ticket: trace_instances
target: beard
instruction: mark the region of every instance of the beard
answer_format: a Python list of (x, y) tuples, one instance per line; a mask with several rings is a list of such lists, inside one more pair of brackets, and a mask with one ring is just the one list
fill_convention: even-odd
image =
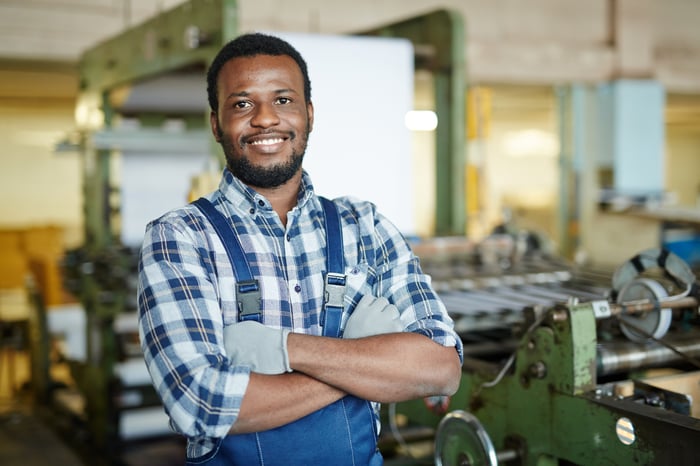
[[(301, 168), (310, 132), (308, 121), (299, 147), (294, 149), (289, 159), (285, 162), (267, 167), (257, 166), (251, 163), (250, 159), (245, 156), (239, 146), (234, 143), (231, 138), (226, 136), (223, 132), (218, 131), (229, 171), (246, 185), (259, 188), (275, 188), (282, 185), (291, 179)], [(291, 133), (290, 137), (293, 142), (297, 137), (296, 133)]]

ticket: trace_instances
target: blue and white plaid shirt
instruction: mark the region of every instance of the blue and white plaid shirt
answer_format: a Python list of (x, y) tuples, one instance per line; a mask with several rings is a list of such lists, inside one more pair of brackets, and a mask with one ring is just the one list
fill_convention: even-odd
[[(234, 272), (223, 245), (213, 228), (196, 207), (189, 205), (168, 213), (148, 225), (140, 256), (138, 298), (141, 345), (152, 380), (170, 418), (171, 428), (189, 438), (188, 457), (198, 457), (210, 450), (218, 439), (225, 437), (236, 420), (249, 379), (249, 367), (234, 366), (224, 350), (223, 327), (238, 321)], [(323, 210), (308, 176), (304, 174), (297, 205), (288, 215), (286, 229), (267, 199), (239, 181), (227, 169), (218, 189), (207, 197), (232, 224), (244, 250), (253, 275), (259, 280), (262, 294), (263, 323), (268, 326), (288, 328), (297, 333), (322, 335), (319, 319), (323, 296), (326, 235), (323, 226)], [(424, 334), (441, 345), (455, 347), (461, 358), (463, 345), (453, 330), (453, 323), (430, 284), (430, 278), (422, 273), (417, 259), (398, 230), (369, 203), (347, 198), (335, 199), (341, 219), (347, 279), (343, 325), (362, 295), (384, 296), (399, 309), (406, 331)]]

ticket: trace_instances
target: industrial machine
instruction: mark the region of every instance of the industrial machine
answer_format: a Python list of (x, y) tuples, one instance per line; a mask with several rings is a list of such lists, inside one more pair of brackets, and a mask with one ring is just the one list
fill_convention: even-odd
[[(662, 249), (650, 249), (635, 256), (609, 275), (584, 273), (552, 267), (534, 272), (506, 271), (490, 279), (483, 273), (477, 280), (452, 278), (441, 292), (466, 345), (461, 388), (451, 399), (417, 401), (399, 405), (393, 409), (408, 424), (434, 427), (433, 462), (438, 465), (624, 465), (633, 464), (684, 465), (697, 464), (700, 453), (700, 369), (700, 320), (698, 316), (698, 285), (693, 271), (679, 257)], [(479, 280), (488, 284), (480, 289), (474, 283)], [(532, 303), (518, 309), (518, 302), (528, 301)], [(603, 278), (610, 280), (604, 288)]]
[[(155, 194), (142, 190), (160, 179), (159, 194), (175, 205), (186, 203), (194, 176), (204, 174), (218, 163), (207, 128), (206, 95), (204, 87), (206, 67), (223, 43), (236, 35), (236, 0), (199, 0), (187, 2), (86, 51), (79, 62), (80, 90), (76, 112), (78, 131), (73, 139), (82, 157), (84, 203), (85, 243), (78, 249), (67, 253), (63, 265), (66, 286), (80, 301), (80, 309), (71, 316), (56, 312), (52, 317), (70, 340), (79, 341), (78, 350), (65, 355), (74, 384), (53, 390), (51, 403), (57, 418), (72, 431), (70, 435), (86, 440), (101, 452), (100, 458), (118, 459), (125, 442), (170, 434), (167, 417), (150, 382), (138, 341), (136, 303), (137, 256), (146, 222), (163, 213)], [(68, 328), (61, 320), (76, 322)]]
[[(698, 290), (694, 274), (676, 256), (658, 251), (645, 252), (616, 271), (580, 269), (531, 247), (531, 237), (503, 235), (445, 254), (419, 256), (455, 322), (466, 349), (461, 389), (451, 398), (437, 397), (389, 406), (383, 435), (410, 442), (421, 438), (435, 444), (429, 464), (453, 465), (510, 464), (543, 465), (568, 464), (691, 464), (700, 456), (698, 408), (691, 400), (698, 395), (697, 355), (700, 351), (697, 309)], [(116, 457), (122, 441), (168, 433), (167, 420), (147, 377), (136, 335), (135, 276), (139, 234), (156, 213), (143, 211), (153, 193), (140, 191), (138, 182), (168, 179), (158, 187), (176, 205), (183, 203), (192, 175), (206, 170), (214, 152), (206, 126), (204, 70), (220, 46), (237, 33), (236, 0), (192, 0), (88, 51), (81, 61), (81, 95), (77, 110), (85, 185), (85, 246), (66, 256), (66, 282), (84, 307), (84, 321), (73, 330), (85, 336), (85, 354), (70, 361), (76, 390), (54, 392), (55, 402), (85, 425), (92, 442)], [(407, 37), (414, 45), (416, 66), (435, 73), (437, 110), (441, 122), (437, 132), (437, 235), (464, 233), (464, 40), (462, 22), (449, 12), (441, 11), (362, 33), (371, 36)], [(157, 168), (156, 175), (138, 162), (149, 158)], [(181, 89), (176, 100), (160, 93), (164, 89)], [(186, 183), (176, 191), (164, 192), (176, 179)]]
[[(66, 356), (74, 384), (52, 390), (52, 405), (69, 419), (68, 428), (79, 430), (108, 458), (118, 457), (124, 442), (169, 434), (167, 419), (150, 382), (138, 344), (135, 282), (138, 252), (146, 223), (172, 208), (213, 189), (205, 174), (215, 172), (219, 180), (222, 157), (208, 129), (208, 109), (204, 83), (206, 68), (222, 45), (237, 35), (238, 17), (236, 0), (190, 0), (85, 51), (79, 63), (80, 87), (76, 116), (78, 130), (70, 140), (81, 153), (84, 189), (85, 245), (67, 254), (64, 265), (65, 284), (80, 301), (80, 309), (71, 314), (54, 312), (51, 323), (79, 348)], [(460, 18), (450, 12), (440, 11), (362, 34), (369, 36), (404, 37), (415, 43), (418, 66), (436, 73), (437, 111), (442, 122), (438, 131), (439, 186), (442, 209), (439, 222), (443, 231), (459, 232), (464, 209), (448, 200), (461, 190), (464, 121), (463, 30)], [(206, 185), (196, 189), (195, 180)]]

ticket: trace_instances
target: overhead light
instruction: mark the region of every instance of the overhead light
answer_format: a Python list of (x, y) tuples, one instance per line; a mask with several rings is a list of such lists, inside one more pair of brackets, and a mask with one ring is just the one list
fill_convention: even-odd
[(512, 131), (507, 133), (502, 140), (504, 154), (513, 157), (542, 157), (555, 158), (559, 153), (559, 143), (554, 134), (538, 129), (526, 129), (528, 130)]
[(405, 124), (408, 129), (412, 131), (433, 131), (437, 128), (438, 120), (436, 113), (434, 111), (424, 110), (414, 110), (406, 113), (405, 118)]

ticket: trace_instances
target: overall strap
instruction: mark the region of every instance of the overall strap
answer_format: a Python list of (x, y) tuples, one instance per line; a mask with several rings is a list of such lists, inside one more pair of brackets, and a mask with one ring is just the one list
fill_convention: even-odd
[(227, 220), (214, 206), (207, 198), (200, 198), (192, 202), (210, 222), (221, 239), (233, 268), (236, 281), (236, 297), (240, 321), (251, 320), (262, 322), (261, 299), (261, 293), (259, 283), (253, 276), (241, 245), (233, 229)]
[(327, 271), (324, 281), (324, 301), (320, 324), (323, 328), (323, 336), (339, 337), (343, 310), (346, 281), (341, 223), (336, 205), (328, 199), (319, 196), (324, 212), (324, 220), (327, 234), (326, 247), (326, 259)]
[[(320, 197), (324, 213), (324, 221), (327, 233), (326, 256), (327, 273), (324, 279), (324, 302), (320, 321), (324, 336), (339, 337), (344, 305), (344, 298), (346, 282), (341, 224), (336, 205), (325, 197)], [(239, 320), (251, 320), (262, 321), (261, 300), (261, 294), (258, 281), (253, 276), (239, 241), (227, 220), (206, 198), (200, 198), (192, 203), (202, 212), (212, 225), (222, 241), (232, 265), (236, 280)]]

